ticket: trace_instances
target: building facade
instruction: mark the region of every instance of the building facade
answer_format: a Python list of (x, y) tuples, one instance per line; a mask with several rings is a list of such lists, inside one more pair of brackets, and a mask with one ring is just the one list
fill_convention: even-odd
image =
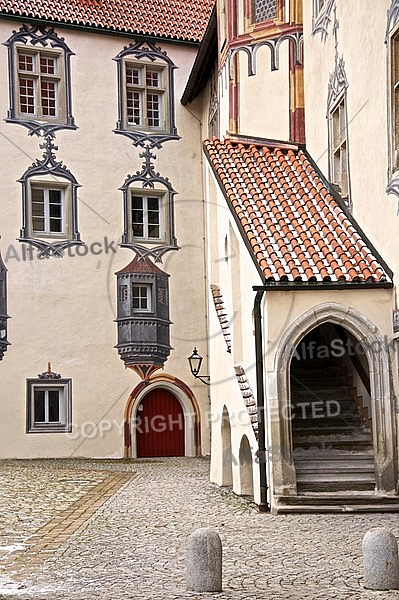
[[(131, 457), (211, 454), (211, 481), (253, 498), (262, 510), (341, 510), (349, 504), (357, 511), (376, 504), (396, 510), (398, 479), (397, 408), (397, 362), (396, 241), (399, 190), (397, 146), (399, 2), (394, 0), (350, 6), (342, 0), (225, 0), (159, 4), (154, 0), (144, 9), (114, 12), (110, 3), (86, 2), (71, 10), (41, 1), (29, 15), (22, 0), (11, 8), (0, 2), (3, 72), (9, 74), (0, 91), (4, 194), (1, 206), (0, 318), (2, 457), (71, 456)], [(186, 359), (195, 346), (204, 357), (202, 381), (191, 376)]]
[[(206, 338), (205, 262), (203, 249), (204, 221), (201, 162), (198, 157), (201, 139), (199, 121), (179, 103), (213, 4), (187, 2), (178, 26), (173, 13), (155, 2), (143, 13), (105, 3), (87, 2), (73, 6), (43, 2), (31, 13), (23, 2), (0, 6), (1, 56), (3, 74), (1, 135), (2, 173), (6, 182), (1, 207), (0, 319), (1, 323), (1, 408), (4, 427), (0, 453), (7, 457), (76, 456), (111, 457), (147, 456), (155, 453), (193, 456), (209, 452), (208, 392), (191, 376), (186, 359), (195, 344)], [(155, 414), (151, 404), (156, 397)]]

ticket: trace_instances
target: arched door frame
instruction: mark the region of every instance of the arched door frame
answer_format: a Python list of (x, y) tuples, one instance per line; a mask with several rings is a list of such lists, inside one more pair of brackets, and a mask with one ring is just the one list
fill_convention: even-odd
[(273, 376), (277, 381), (277, 406), (269, 407), (271, 418), (278, 410), (278, 417), (272, 420), (271, 426), (273, 445), (279, 445), (281, 460), (273, 462), (274, 495), (297, 495), (296, 476), (293, 454), (292, 428), (290, 419), (283, 417), (289, 414), (290, 396), (290, 369), (291, 359), (297, 346), (306, 334), (319, 325), (328, 322), (342, 326), (354, 336), (358, 342), (362, 342), (369, 367), (372, 413), (374, 456), (377, 492), (384, 493), (395, 493), (397, 482), (396, 434), (396, 425), (393, 404), (389, 350), (383, 337), (376, 326), (363, 314), (351, 307), (337, 303), (324, 303), (307, 311), (286, 329), (281, 338), (275, 355)]
[(149, 380), (142, 382), (136, 386), (130, 395), (125, 408), (124, 420), (125, 426), (124, 454), (125, 458), (137, 458), (137, 452), (136, 430), (131, 424), (136, 418), (138, 408), (145, 396), (156, 389), (161, 388), (171, 393), (179, 402), (183, 410), (185, 439), (184, 440), (185, 456), (195, 456), (200, 455), (201, 451), (200, 444), (200, 416), (198, 404), (194, 395), (186, 384), (179, 379), (163, 375), (156, 375)]

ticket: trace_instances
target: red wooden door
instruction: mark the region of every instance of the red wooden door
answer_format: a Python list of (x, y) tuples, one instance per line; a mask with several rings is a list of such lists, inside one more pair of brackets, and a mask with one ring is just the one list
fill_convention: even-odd
[(176, 456), (184, 456), (184, 417), (182, 408), (176, 397), (165, 389), (159, 388), (154, 390), (145, 396), (137, 412), (136, 421), (136, 431), (137, 457)]

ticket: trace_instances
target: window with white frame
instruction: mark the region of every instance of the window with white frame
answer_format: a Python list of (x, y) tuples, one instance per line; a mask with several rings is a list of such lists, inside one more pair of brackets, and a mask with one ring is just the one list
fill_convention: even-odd
[(347, 116), (345, 96), (341, 96), (337, 103), (329, 110), (329, 151), (330, 173), (330, 179), (333, 184), (339, 187), (342, 198), (349, 202), (349, 170), (347, 130)]
[(16, 102), (17, 116), (21, 118), (27, 118), (41, 120), (48, 120), (63, 121), (65, 117), (64, 97), (65, 93), (65, 81), (63, 65), (64, 60), (61, 52), (53, 52), (46, 50), (39, 50), (23, 47), (16, 47), (16, 69), (17, 73)]
[(27, 383), (27, 433), (71, 432), (71, 379), (58, 379), (53, 382), (36, 379), (29, 379)]
[(66, 237), (70, 234), (68, 224), (70, 220), (68, 213), (70, 210), (70, 191), (68, 186), (64, 186), (48, 183), (31, 182), (30, 189), (29, 207), (31, 216), (30, 221), (30, 234), (34, 237), (48, 236), (53, 237)]
[(132, 284), (132, 306), (133, 312), (151, 312), (152, 308), (151, 295), (151, 285), (145, 284), (138, 284), (134, 283), (136, 284)]
[(164, 237), (162, 233), (163, 218), (162, 211), (163, 200), (162, 196), (153, 194), (149, 195), (142, 194), (132, 190), (131, 197), (131, 221), (130, 225), (131, 231), (131, 240), (146, 240), (150, 242), (160, 242)]
[(165, 67), (145, 64), (126, 62), (125, 67), (126, 101), (126, 125), (130, 128), (137, 128), (145, 130), (158, 130), (162, 131), (167, 129), (166, 90), (167, 89), (166, 78), (166, 71)]
[(391, 119), (391, 169), (393, 172), (399, 169), (399, 30), (391, 37)]
[(63, 189), (55, 189), (32, 186), (31, 191), (32, 223), (32, 232), (34, 235), (47, 234), (52, 235), (63, 234), (65, 225), (64, 212), (64, 208), (65, 202)]

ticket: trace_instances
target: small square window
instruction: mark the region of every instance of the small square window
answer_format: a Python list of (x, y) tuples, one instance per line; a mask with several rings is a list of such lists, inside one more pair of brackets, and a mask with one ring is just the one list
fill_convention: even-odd
[(31, 181), (28, 206), (30, 215), (29, 226), (31, 237), (56, 237), (66, 238), (70, 236), (69, 228), (69, 224), (71, 220), (71, 215), (70, 186), (43, 183), (41, 182)]
[(151, 289), (152, 286), (147, 284), (132, 284), (132, 306), (133, 312), (151, 312), (152, 308)]
[(72, 400), (71, 396), (72, 386), (70, 379), (59, 379), (52, 382), (46, 381), (39, 379), (27, 379), (27, 433), (38, 433), (71, 432), (71, 404)]

